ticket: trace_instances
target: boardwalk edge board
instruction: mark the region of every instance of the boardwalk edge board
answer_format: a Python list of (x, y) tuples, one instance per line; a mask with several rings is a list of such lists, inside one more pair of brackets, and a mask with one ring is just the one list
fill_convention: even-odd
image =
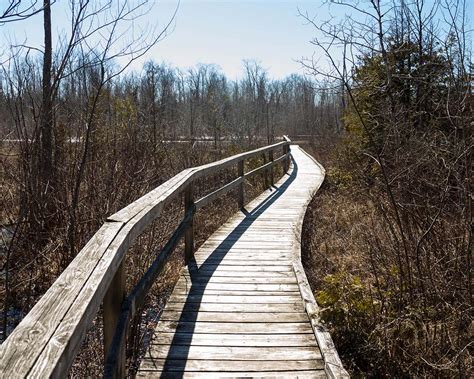
[[(308, 206), (314, 196), (322, 184), (322, 181), (320, 185), (313, 189), (305, 205), (302, 209), (299, 219), (295, 228), (295, 238), (297, 243), (293, 245), (294, 260), (293, 267), (304, 303), (304, 307), (309, 319), (325, 364), (325, 371), (329, 378), (349, 378), (350, 376), (343, 366), (335, 346), (329, 333), (323, 325), (319, 315), (319, 307), (315, 299), (303, 267), (301, 261), (301, 246), (302, 228), (305, 215)], [(325, 176), (325, 169), (318, 161), (304, 150), (300, 148), (300, 150), (314, 162), (320, 169), (324, 178)]]
[(300, 262), (295, 262), (294, 267), (295, 273), (297, 277), (304, 303), (304, 307), (309, 319), (325, 364), (325, 371), (330, 378), (349, 378), (349, 374), (344, 368), (331, 337), (330, 334), (323, 325), (319, 316), (320, 312), (319, 308), (310, 287), (304, 270)]

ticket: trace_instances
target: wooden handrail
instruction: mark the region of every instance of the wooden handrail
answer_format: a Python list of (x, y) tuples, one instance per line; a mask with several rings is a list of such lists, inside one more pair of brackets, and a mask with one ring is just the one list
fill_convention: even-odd
[[(125, 373), (125, 341), (128, 324), (138, 308), (142, 305), (146, 294), (160, 273), (167, 258), (184, 235), (186, 262), (190, 260), (194, 252), (193, 218), (196, 211), (237, 187), (237, 198), (240, 208), (244, 205), (244, 180), (258, 172), (264, 172), (267, 185), (269, 172), (271, 186), (273, 182), (273, 167), (282, 161), (286, 172), (289, 167), (289, 139), (285, 136), (284, 141), (230, 157), (216, 162), (184, 170), (163, 184), (108, 218), (107, 220), (0, 347), (0, 372), (6, 377), (36, 376), (40, 377), (65, 376), (69, 370), (87, 331), (103, 302), (104, 324), (104, 348), (107, 359), (105, 375), (123, 377)], [(185, 217), (149, 269), (129, 295), (125, 295), (125, 269), (122, 263), (126, 252), (140, 234), (159, 216), (165, 205), (184, 192), (185, 194)], [(195, 180), (237, 164), (238, 178), (195, 202), (193, 198), (193, 184)], [(261, 155), (268, 153), (268, 162), (258, 168), (247, 173), (244, 172), (244, 160)], [(274, 160), (274, 152), (281, 148), (283, 154)]]

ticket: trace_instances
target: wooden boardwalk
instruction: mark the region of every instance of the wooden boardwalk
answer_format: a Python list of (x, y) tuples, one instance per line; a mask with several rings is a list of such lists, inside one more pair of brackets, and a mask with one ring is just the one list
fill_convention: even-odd
[(184, 269), (158, 322), (154, 335), (139, 369), (138, 376), (193, 377), (256, 377), (263, 376), (306, 377), (346, 376), (328, 335), (320, 329), (315, 313), (316, 306), (300, 263), (300, 246), (301, 226), (307, 205), (324, 179), (324, 169), (297, 146), (291, 146), (293, 160), (290, 171), (272, 188), (261, 195), (232, 217), (196, 251), (194, 261)]
[[(154, 333), (138, 372), (138, 376), (191, 377), (317, 377), (348, 378), (336, 350), (318, 317), (319, 311), (301, 264), (300, 253), (301, 226), (307, 205), (323, 181), (325, 169), (296, 145), (290, 146), (289, 137), (283, 136), (283, 141), (228, 157), (218, 161), (184, 170), (109, 217), (21, 322), (0, 346), (0, 378), (49, 377), (67, 377), (88, 332), (101, 309), (103, 320), (104, 378), (127, 378), (127, 341), (132, 321), (145, 304), (146, 295), (160, 278), (168, 259), (183, 238), (186, 265), (173, 291)], [(184, 197), (184, 218), (140, 279), (127, 291), (125, 257), (129, 249), (163, 212), (165, 206)], [(196, 212), (230, 191), (235, 191), (240, 211), (232, 217), (195, 252), (193, 219)], [(197, 200), (193, 195), (195, 180), (204, 179), (230, 167), (237, 170), (237, 178)], [(265, 187), (273, 183), (274, 168), (281, 164), (285, 173), (283, 178), (244, 208), (245, 183), (250, 177), (263, 174)], [(245, 161), (260, 157), (264, 164), (245, 172)]]

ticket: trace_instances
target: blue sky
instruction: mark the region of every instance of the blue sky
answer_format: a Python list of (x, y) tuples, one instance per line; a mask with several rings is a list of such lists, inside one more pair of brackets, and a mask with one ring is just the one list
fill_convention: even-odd
[[(298, 7), (302, 10), (317, 11), (319, 1), (303, 0), (247, 0), (241, 1), (221, 0), (217, 1), (189, 0), (182, 0), (176, 21), (174, 32), (153, 50), (153, 56), (157, 59), (163, 59), (184, 68), (197, 63), (217, 63), (230, 78), (238, 77), (242, 71), (242, 59), (251, 59), (260, 61), (273, 77), (282, 77), (301, 70), (301, 66), (296, 60), (312, 54), (312, 48), (309, 42), (313, 35), (313, 29), (304, 23), (303, 19), (298, 16)], [(168, 15), (176, 2), (168, 0), (156, 7)]]
[[(258, 61), (268, 70), (270, 77), (281, 78), (295, 72), (303, 73), (301, 66), (297, 61), (303, 56), (311, 56), (312, 48), (309, 42), (313, 35), (313, 31), (298, 14), (298, 8), (313, 13), (318, 11), (320, 0), (181, 0), (172, 32), (149, 52), (147, 56), (134, 64), (134, 68), (139, 68), (144, 60), (151, 59), (160, 62), (164, 61), (174, 66), (185, 69), (200, 63), (212, 63), (218, 65), (226, 75), (233, 79), (240, 77), (242, 73), (242, 60), (249, 59)], [(41, 47), (43, 35), (41, 15), (28, 20), (4, 25), (0, 27), (0, 47), (7, 48), (8, 41), (27, 42), (29, 46)], [(178, 0), (157, 0), (153, 11), (140, 21), (143, 23), (158, 24), (158, 28), (168, 22), (178, 3)], [(66, 1), (60, 0), (52, 7), (53, 29), (57, 33), (67, 28)]]
[[(157, 45), (142, 59), (134, 63), (133, 68), (139, 69), (145, 60), (152, 59), (158, 62), (165, 62), (182, 69), (194, 66), (199, 63), (212, 63), (218, 65), (229, 78), (236, 79), (243, 75), (242, 60), (247, 59), (259, 61), (272, 78), (281, 78), (294, 73), (305, 73), (298, 61), (303, 57), (311, 57), (314, 51), (309, 41), (315, 37), (315, 28), (306, 24), (303, 18), (298, 16), (298, 9), (316, 17), (319, 22), (329, 19), (331, 15), (342, 16), (351, 9), (332, 6), (330, 15), (326, 5), (322, 5), (323, 0), (181, 0), (176, 18), (171, 33)], [(28, 20), (0, 26), (0, 54), (8, 49), (9, 41), (25, 42), (31, 46), (41, 48), (43, 35), (41, 14)], [(152, 24), (159, 28), (167, 24), (178, 4), (178, 0), (150, 0), (155, 4), (153, 10), (140, 20), (141, 25)], [(52, 9), (53, 21), (53, 30), (57, 31), (53, 39), (57, 40), (58, 33), (68, 28), (68, 0), (57, 0)], [(467, 0), (468, 16), (473, 8), (474, 0)], [(4, 5), (5, 0), (0, 0), (0, 5)]]

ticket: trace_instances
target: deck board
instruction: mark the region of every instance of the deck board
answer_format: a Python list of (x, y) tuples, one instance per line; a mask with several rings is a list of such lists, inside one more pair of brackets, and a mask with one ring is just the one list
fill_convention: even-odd
[(247, 205), (244, 212), (238, 212), (208, 239), (195, 253), (195, 262), (183, 270), (157, 325), (152, 339), (138, 372), (137, 377), (169, 376), (174, 377), (307, 377), (315, 378), (326, 377), (324, 361), (306, 311), (293, 264), (300, 257), (295, 252), (300, 243), (296, 229), (301, 223), (306, 205), (314, 190), (320, 186), (324, 176), (319, 166), (296, 146), (292, 146), (293, 163), (289, 172), (272, 189), (265, 192)]

